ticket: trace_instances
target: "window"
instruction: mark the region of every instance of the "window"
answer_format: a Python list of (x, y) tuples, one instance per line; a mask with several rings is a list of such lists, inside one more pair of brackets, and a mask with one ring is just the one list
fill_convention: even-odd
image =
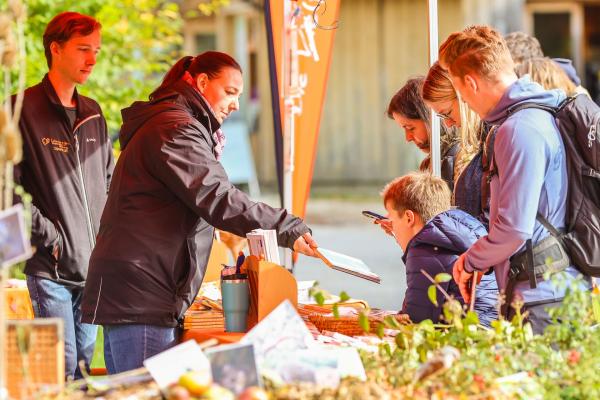
[(216, 49), (216, 35), (213, 33), (203, 33), (195, 35), (195, 49), (196, 55), (206, 51), (211, 51)]
[(539, 40), (545, 55), (554, 58), (559, 57), (573, 59), (573, 49), (571, 37), (570, 16), (569, 12), (559, 13), (539, 13), (535, 12), (533, 16), (534, 24), (534, 36)]

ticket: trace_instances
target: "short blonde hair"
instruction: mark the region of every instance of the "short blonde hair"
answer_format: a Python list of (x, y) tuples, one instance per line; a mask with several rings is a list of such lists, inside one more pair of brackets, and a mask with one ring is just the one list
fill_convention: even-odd
[(462, 171), (479, 151), (479, 137), (480, 117), (473, 111), (458, 97), (446, 70), (442, 69), (438, 61), (432, 65), (422, 86), (422, 96), (425, 102), (432, 103), (451, 102), (457, 100), (460, 108), (460, 151), (456, 158), (454, 173), (455, 180), (462, 172)]
[(576, 85), (571, 81), (567, 75), (559, 65), (548, 57), (536, 57), (524, 61), (518, 65), (515, 70), (519, 77), (529, 74), (532, 80), (538, 83), (547, 90), (554, 89), (561, 89), (569, 96), (576, 94)]
[(488, 26), (478, 25), (469, 27), (459, 32), (452, 33), (439, 48), (439, 57), (441, 66), (446, 69), (454, 76), (461, 78), (470, 73), (475, 73), (486, 79), (493, 81), (501, 71), (514, 71), (514, 64), (509, 50), (502, 36), (495, 30)]
[(451, 193), (447, 183), (442, 179), (425, 172), (413, 172), (393, 180), (384, 187), (382, 194), (384, 206), (391, 202), (393, 209), (402, 212), (406, 210), (410, 210), (419, 215), (424, 222), (428, 221), (438, 214), (449, 209), (451, 204)]

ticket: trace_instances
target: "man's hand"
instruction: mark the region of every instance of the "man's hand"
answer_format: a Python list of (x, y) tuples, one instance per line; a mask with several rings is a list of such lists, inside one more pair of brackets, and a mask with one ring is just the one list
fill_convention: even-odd
[[(469, 304), (471, 299), (471, 290), (473, 282), (473, 273), (470, 273), (464, 270), (465, 256), (464, 252), (457, 260), (454, 265), (452, 272), (454, 281), (456, 282), (459, 288), (461, 294), (464, 300), (465, 304)], [(478, 275), (476, 284), (480, 283), (485, 271), (481, 271)]]
[(463, 299), (466, 304), (470, 303), (471, 291), (470, 291), (472, 279), (473, 274), (468, 272), (464, 270), (464, 266), (465, 254), (463, 253), (457, 260), (454, 265), (452, 270), (454, 279), (458, 286)]
[(300, 237), (295, 241), (293, 246), (293, 250), (308, 256), (317, 257), (313, 249), (318, 247), (318, 244), (315, 242), (310, 233), (306, 233)]

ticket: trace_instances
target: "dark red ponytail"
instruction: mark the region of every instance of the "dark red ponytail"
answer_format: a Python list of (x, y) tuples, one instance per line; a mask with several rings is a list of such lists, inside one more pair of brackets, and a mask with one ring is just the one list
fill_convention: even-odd
[(227, 68), (234, 68), (242, 72), (241, 66), (232, 57), (225, 53), (214, 51), (208, 51), (195, 56), (197, 57), (187, 56), (180, 59), (166, 74), (160, 86), (151, 93), (150, 97), (151, 101), (159, 92), (180, 80), (187, 70), (193, 78), (202, 73), (206, 73), (210, 79), (218, 76), (222, 69)]

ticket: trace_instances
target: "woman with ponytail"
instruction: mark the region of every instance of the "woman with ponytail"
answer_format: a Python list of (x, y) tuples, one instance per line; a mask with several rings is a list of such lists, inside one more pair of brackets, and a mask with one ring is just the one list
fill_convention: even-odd
[(481, 203), (482, 196), (481, 192), (483, 171), (482, 170), (482, 151), (487, 135), (488, 129), (481, 121), (477, 114), (473, 111), (458, 97), (446, 71), (436, 62), (429, 70), (422, 87), (422, 96), (426, 104), (441, 118), (444, 125), (449, 128), (455, 128), (459, 130), (459, 149), (454, 166), (454, 172), (455, 184), (453, 194), (453, 205), (467, 212), (480, 220), (487, 228), (488, 224), (487, 215), (487, 207)]
[(91, 256), (82, 309), (84, 322), (103, 325), (106, 365), (110, 374), (141, 367), (145, 359), (176, 344), (184, 313), (195, 298), (201, 285), (212, 245), (214, 227), (242, 236), (255, 228), (276, 229), (280, 245), (311, 256), (316, 245), (303, 221), (284, 210), (253, 201), (231, 184), (219, 160), (225, 144), (225, 137), (220, 128), (224, 120), (239, 107), (239, 98), (243, 89), (242, 71), (238, 63), (226, 53), (206, 52), (194, 57), (184, 57), (173, 66), (147, 101), (136, 102), (122, 111), (123, 121), (119, 137), (122, 151), (116, 166), (99, 229), (96, 246)]

